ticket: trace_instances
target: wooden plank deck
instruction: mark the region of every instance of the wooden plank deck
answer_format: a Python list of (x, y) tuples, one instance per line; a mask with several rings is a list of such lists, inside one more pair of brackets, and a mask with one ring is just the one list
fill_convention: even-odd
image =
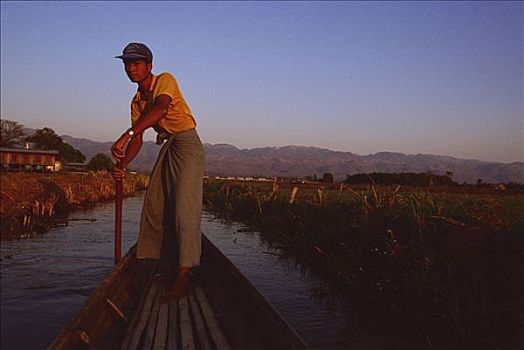
[(217, 320), (205, 293), (199, 285), (192, 284), (187, 294), (177, 301), (162, 305), (159, 301), (165, 287), (151, 283), (137, 311), (133, 316), (123, 342), (122, 349), (129, 349), (158, 350), (162, 349), (177, 350), (230, 350), (231, 348)]
[(131, 248), (128, 253), (104, 279), (82, 308), (64, 328), (50, 346), (51, 350), (114, 349), (225, 350), (235, 349), (264, 350), (305, 350), (310, 349), (303, 340), (285, 321), (272, 306), (237, 268), (210, 242), (203, 235), (202, 263), (198, 268), (192, 269), (190, 276), (190, 289), (186, 297), (175, 303), (161, 304), (159, 301), (164, 288), (157, 284), (151, 284), (153, 274), (165, 269), (158, 260), (142, 259), (136, 259), (136, 247)]

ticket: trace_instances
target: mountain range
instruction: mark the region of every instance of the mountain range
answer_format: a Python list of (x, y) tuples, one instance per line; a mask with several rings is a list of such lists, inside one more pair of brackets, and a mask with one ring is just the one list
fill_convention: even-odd
[[(342, 180), (349, 174), (380, 172), (388, 173), (409, 172), (423, 172), (430, 171), (441, 175), (450, 171), (453, 175), (453, 180), (460, 183), (476, 183), (480, 178), (484, 183), (511, 182), (524, 183), (524, 162), (501, 163), (426, 154), (407, 154), (392, 152), (382, 152), (366, 155), (360, 155), (349, 152), (336, 151), (314, 147), (294, 146), (256, 148), (248, 149), (240, 149), (230, 144), (205, 144), (206, 160), (206, 174), (212, 176), (260, 176), (271, 177), (275, 176), (296, 177), (302, 177), (315, 174), (319, 177), (328, 172), (334, 175), (335, 179)], [(63, 140), (82, 152), (88, 160), (97, 153), (104, 153), (109, 155), (112, 142), (100, 142), (63, 135)], [(148, 171), (152, 169), (160, 147), (153, 142), (144, 142), (142, 149), (129, 167), (141, 171)]]

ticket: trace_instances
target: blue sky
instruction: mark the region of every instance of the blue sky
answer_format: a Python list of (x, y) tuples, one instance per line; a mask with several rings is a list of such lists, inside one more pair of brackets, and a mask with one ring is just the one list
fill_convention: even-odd
[[(129, 102), (136, 88), (125, 76), (120, 60), (114, 59), (128, 42), (145, 42), (154, 52), (154, 73), (168, 71), (174, 74), (197, 120), (199, 133), (204, 142), (233, 144), (240, 148), (292, 145), (313, 146), (364, 154), (388, 150), (412, 154), (425, 153), (503, 162), (524, 161), (524, 123), (523, 84), (524, 75), (523, 34), (524, 6), (521, 2), (130, 2), (9, 2), (1, 1), (1, 117), (18, 121), (30, 128), (52, 127), (57, 133), (103, 141), (115, 140), (129, 125)], [(154, 132), (149, 131), (146, 138), (153, 139)]]

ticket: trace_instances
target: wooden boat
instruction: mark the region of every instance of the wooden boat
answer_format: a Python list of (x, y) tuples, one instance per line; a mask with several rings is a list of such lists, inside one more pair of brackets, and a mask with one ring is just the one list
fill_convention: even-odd
[(234, 349), (308, 349), (307, 345), (293, 329), (288, 325), (271, 305), (225, 256), (203, 235), (203, 249), (201, 265), (191, 278), (190, 289), (187, 294), (177, 302), (162, 305), (159, 301), (163, 286), (150, 282), (159, 264), (151, 260), (136, 260), (134, 246), (119, 262), (88, 300), (84, 306), (63, 330), (50, 346), (50, 349), (177, 349), (181, 350)]

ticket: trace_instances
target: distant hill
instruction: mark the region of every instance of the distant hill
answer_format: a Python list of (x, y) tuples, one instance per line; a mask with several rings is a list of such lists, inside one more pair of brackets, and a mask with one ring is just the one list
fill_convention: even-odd
[[(62, 135), (63, 140), (75, 148), (79, 150), (86, 156), (86, 160), (88, 160), (96, 154), (101, 153), (111, 156), (110, 150), (113, 143), (113, 141), (107, 142), (98, 142), (83, 138), (75, 138), (68, 135)], [(151, 170), (157, 157), (160, 147), (153, 142), (149, 141), (144, 143), (140, 152), (128, 167), (136, 170), (147, 171)]]
[[(432, 171), (438, 174), (444, 174), (448, 171), (453, 172), (453, 179), (458, 182), (476, 183), (479, 178), (484, 182), (517, 182), (524, 183), (524, 162), (506, 163), (499, 163), (424, 154), (411, 155), (392, 152), (381, 152), (363, 156), (348, 152), (343, 152), (313, 147), (295, 146), (255, 148), (251, 149), (240, 149), (230, 144), (205, 144), (206, 156), (206, 174), (213, 176), (296, 176), (301, 177), (315, 174), (320, 177), (327, 172), (332, 173), (337, 180), (345, 179), (347, 174), (378, 172), (421, 172)], [(98, 153), (104, 153), (109, 155), (112, 142), (99, 142), (67, 136), (62, 136), (65, 142), (80, 150), (88, 159)], [(160, 147), (153, 142), (145, 142), (141, 151), (135, 160), (131, 163), (130, 168), (149, 171), (153, 166)]]

